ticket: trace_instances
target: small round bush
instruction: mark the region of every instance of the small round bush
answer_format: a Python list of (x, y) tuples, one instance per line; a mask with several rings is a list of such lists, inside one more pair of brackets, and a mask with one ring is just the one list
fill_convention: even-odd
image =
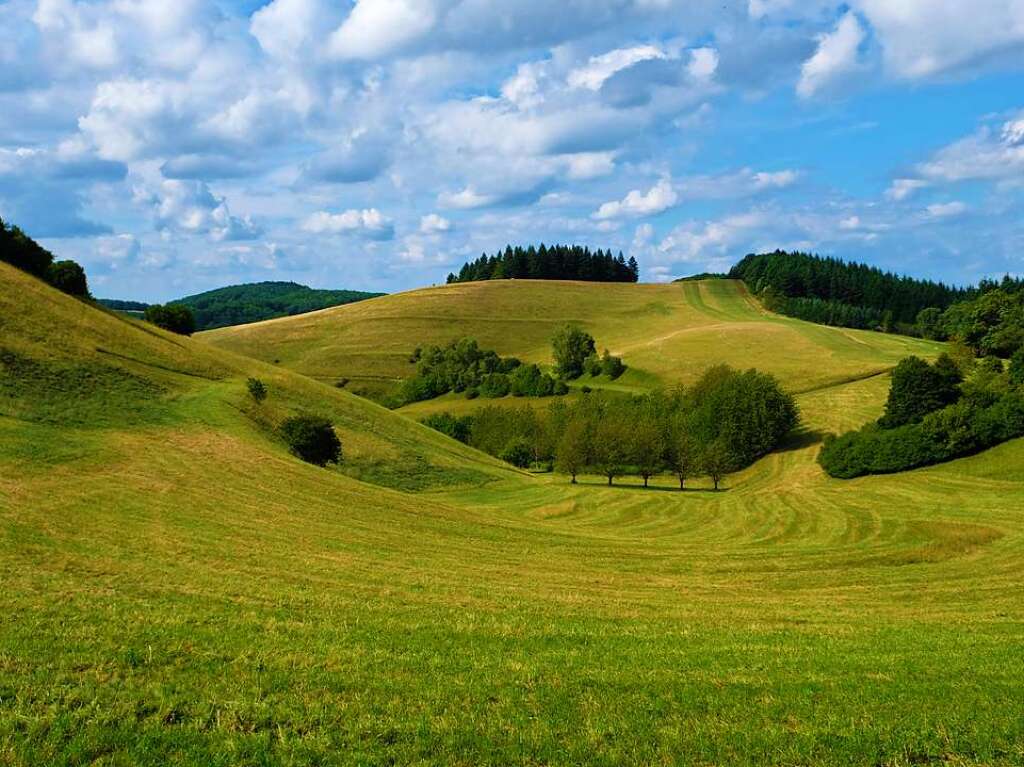
[(259, 403), (265, 400), (268, 393), (266, 385), (259, 379), (251, 377), (247, 380), (247, 388), (249, 393), (254, 400)]
[(342, 456), (342, 446), (332, 424), (328, 419), (319, 416), (304, 415), (287, 418), (281, 425), (279, 431), (292, 453), (306, 462), (319, 466), (325, 466), (330, 463), (340, 463)]

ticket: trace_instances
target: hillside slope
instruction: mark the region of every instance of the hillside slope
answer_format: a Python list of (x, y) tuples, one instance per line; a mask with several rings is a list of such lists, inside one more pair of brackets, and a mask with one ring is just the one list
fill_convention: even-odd
[(631, 369), (619, 384), (639, 388), (694, 380), (709, 366), (723, 362), (742, 368), (753, 366), (776, 374), (791, 391), (802, 391), (891, 369), (900, 358), (909, 354), (937, 355), (939, 345), (904, 337), (814, 325), (764, 312), (738, 281), (713, 280), (665, 285), (602, 284), (571, 282), (501, 281), (460, 284), (408, 292), (306, 315), (204, 333), (200, 338), (213, 345), (279, 364), (322, 380), (393, 380), (411, 374), (410, 353), (419, 345), (442, 344), (465, 335), (477, 339), (483, 347), (538, 363), (550, 362), (550, 339), (557, 327), (567, 322), (579, 323), (594, 335), (599, 346), (622, 356)]
[[(481, 481), (507, 473), (498, 463), (406, 421), (366, 401), (282, 369), (211, 348), (206, 345), (77, 301), (10, 267), (0, 264), (0, 372), (0, 425), (11, 439), (21, 432), (50, 428), (62, 432), (72, 428), (91, 435), (140, 427), (168, 430), (223, 428), (266, 449), (284, 452), (273, 433), (273, 426), (292, 412), (319, 412), (332, 418), (345, 446), (347, 459), (341, 471), (379, 484), (418, 488), (455, 481), (454, 476)], [(269, 385), (271, 397), (258, 407), (246, 394), (245, 379), (257, 375)]]
[[(1024, 440), (926, 471), (843, 483), (826, 478), (814, 463), (816, 431), (847, 428), (878, 416), (887, 386), (882, 376), (800, 394), (808, 430), (713, 493), (700, 481), (687, 493), (671, 492), (667, 477), (653, 490), (522, 476), (389, 412), (292, 373), (96, 311), (0, 266), (0, 616), (0, 764), (596, 764), (1020, 764), (1024, 759), (1024, 656), (1019, 652), (1024, 631)], [(340, 424), (353, 460), (384, 461), (388, 489), (297, 462), (276, 442), (244, 394), (244, 378), (255, 373), (271, 385), (267, 408), (327, 410)], [(412, 453), (457, 479), (446, 488), (435, 470), (418, 471)]]

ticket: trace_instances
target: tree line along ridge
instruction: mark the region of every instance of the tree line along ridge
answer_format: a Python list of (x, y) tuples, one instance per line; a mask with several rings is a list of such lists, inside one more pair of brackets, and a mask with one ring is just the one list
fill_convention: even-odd
[(616, 257), (611, 250), (598, 249), (594, 251), (584, 246), (552, 245), (542, 244), (538, 247), (509, 246), (493, 255), (484, 254), (476, 260), (465, 263), (457, 273), (449, 273), (447, 280), (448, 284), (466, 282), (507, 279), (564, 280), (637, 283), (639, 277), (639, 265), (633, 256), (627, 260), (621, 251)]

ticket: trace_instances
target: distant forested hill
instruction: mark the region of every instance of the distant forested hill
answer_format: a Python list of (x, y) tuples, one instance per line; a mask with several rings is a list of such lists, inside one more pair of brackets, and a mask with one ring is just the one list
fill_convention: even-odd
[(149, 304), (142, 302), (128, 300), (106, 299), (98, 299), (98, 303), (107, 308), (117, 311), (139, 313), (143, 312), (148, 308)]
[(175, 302), (189, 306), (195, 314), (198, 331), (299, 314), (377, 297), (383, 294), (346, 290), (322, 290), (314, 289), (292, 282), (263, 282), (222, 288), (183, 298)]
[(450, 273), (446, 282), (452, 283), (504, 279), (569, 280), (606, 282), (638, 282), (639, 266), (633, 256), (627, 261), (621, 251), (616, 258), (609, 249), (592, 251), (587, 247), (555, 245), (549, 247), (542, 244), (538, 247), (530, 246), (526, 248), (507, 246), (504, 251), (490, 256), (484, 254), (479, 259), (464, 264), (458, 274)]
[(791, 316), (824, 324), (861, 328), (891, 330), (913, 326), (922, 310), (929, 309), (945, 310), (953, 304), (971, 297), (975, 291), (893, 274), (870, 266), (802, 253), (776, 252), (746, 256), (730, 272), (729, 277), (743, 280), (751, 291), (762, 297), (769, 309)]
[[(206, 330), (299, 314), (377, 297), (384, 294), (345, 290), (322, 290), (314, 289), (292, 282), (262, 282), (222, 288), (182, 298), (170, 303), (183, 304), (191, 308), (195, 316), (197, 330)], [(141, 311), (145, 309), (147, 305), (129, 301), (101, 300), (102, 304), (112, 309)]]

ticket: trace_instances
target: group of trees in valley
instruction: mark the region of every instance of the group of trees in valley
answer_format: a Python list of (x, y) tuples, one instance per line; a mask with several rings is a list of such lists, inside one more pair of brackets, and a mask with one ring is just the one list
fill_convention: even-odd
[(639, 267), (635, 258), (631, 257), (627, 260), (621, 252), (615, 257), (610, 250), (591, 251), (588, 247), (559, 245), (547, 246), (542, 244), (538, 247), (507, 246), (505, 250), (494, 255), (483, 254), (479, 259), (464, 264), (458, 273), (449, 274), (447, 280), (449, 284), (453, 283), (505, 279), (572, 280), (607, 282), (637, 282), (639, 278)]
[(553, 340), (554, 374), (546, 372), (537, 364), (525, 363), (514, 357), (502, 358), (494, 351), (481, 349), (474, 339), (465, 338), (452, 341), (445, 345), (416, 348), (409, 361), (416, 364), (416, 374), (402, 382), (394, 405), (402, 405), (430, 399), (449, 393), (463, 393), (469, 400), (478, 397), (495, 399), (507, 396), (526, 397), (564, 396), (569, 391), (566, 381), (578, 379), (587, 372), (593, 377), (605, 375), (613, 381), (627, 369), (621, 359), (610, 354), (607, 350), (599, 358), (593, 337), (578, 327), (568, 325), (558, 330)]
[(525, 364), (515, 358), (502, 358), (494, 351), (481, 349), (474, 339), (464, 338), (450, 342), (445, 346), (434, 346), (416, 349), (410, 360), (417, 365), (416, 374), (405, 380), (400, 387), (397, 404), (405, 404), (434, 398), (450, 392), (463, 393), (469, 400), (479, 396), (487, 398), (498, 398), (513, 394), (517, 396), (541, 396), (564, 395), (569, 390), (563, 380), (557, 380), (534, 364)]
[(729, 277), (742, 280), (751, 291), (764, 297), (768, 308), (786, 315), (824, 324), (891, 331), (913, 329), (919, 313), (928, 307), (943, 310), (958, 301), (969, 297), (969, 291), (935, 282), (900, 276), (870, 266), (798, 252), (775, 251), (771, 253), (748, 255), (732, 268)]
[(1018, 348), (1007, 367), (998, 357), (987, 357), (976, 361), (972, 355), (958, 355), (957, 361), (945, 354), (932, 364), (913, 356), (902, 360), (893, 373), (893, 380), (883, 417), (858, 430), (826, 438), (818, 460), (829, 475), (840, 478), (851, 478), (868, 474), (892, 473), (934, 464), (965, 456), (1024, 435), (1024, 348)]
[(558, 330), (552, 340), (552, 352), (555, 363), (555, 371), (562, 378), (569, 380), (579, 379), (586, 373), (593, 377), (604, 375), (610, 380), (616, 380), (625, 372), (626, 366), (620, 357), (613, 356), (606, 348), (601, 356), (597, 356), (595, 340), (591, 335), (578, 326), (567, 324)]
[(90, 298), (86, 274), (83, 268), (77, 262), (70, 260), (56, 260), (54, 255), (40, 245), (17, 226), (10, 226), (0, 219), (0, 260), (37, 277), (65, 293), (82, 298)]
[(573, 402), (556, 401), (545, 412), (526, 407), (486, 406), (468, 417), (440, 414), (424, 419), (424, 423), (476, 448), (521, 467), (540, 464), (570, 476), (573, 483), (580, 474), (599, 475), (612, 484), (617, 477), (632, 475), (641, 477), (646, 485), (651, 477), (668, 472), (676, 477), (682, 489), (689, 478), (708, 475), (717, 489), (724, 475), (745, 467), (772, 450), (799, 424), (799, 413), (792, 397), (782, 391), (774, 377), (752, 370), (740, 373), (724, 365), (708, 370), (694, 386), (633, 397), (592, 392)]

